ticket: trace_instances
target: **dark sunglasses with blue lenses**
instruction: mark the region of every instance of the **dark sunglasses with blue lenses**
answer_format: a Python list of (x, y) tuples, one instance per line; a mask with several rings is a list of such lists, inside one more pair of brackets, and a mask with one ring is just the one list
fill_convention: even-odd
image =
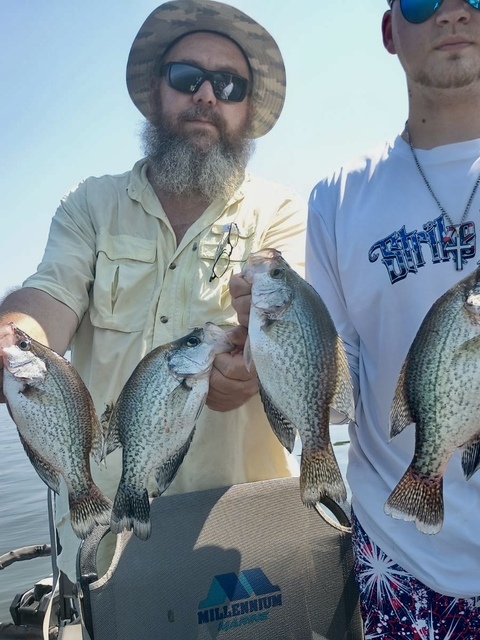
[(242, 102), (246, 95), (248, 86), (248, 80), (240, 76), (232, 74), (228, 72), (214, 71), (209, 71), (191, 64), (180, 62), (169, 62), (160, 68), (160, 75), (165, 77), (167, 83), (170, 87), (183, 93), (192, 94), (196, 93), (204, 82), (208, 80), (211, 84), (216, 98), (224, 101), (237, 102)]
[[(402, 14), (405, 19), (411, 23), (418, 24), (428, 20), (442, 4), (443, 0), (399, 0)], [(470, 6), (476, 9), (480, 9), (480, 0), (465, 0)], [(390, 8), (393, 4), (394, 0), (389, 0)]]

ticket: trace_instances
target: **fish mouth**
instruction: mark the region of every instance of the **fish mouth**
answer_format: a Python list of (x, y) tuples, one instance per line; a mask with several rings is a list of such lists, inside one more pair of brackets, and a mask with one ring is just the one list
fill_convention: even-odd
[(183, 358), (192, 366), (185, 365), (181, 368), (177, 365), (169, 361), (167, 366), (170, 373), (175, 379), (182, 380), (192, 378), (198, 379), (209, 375), (213, 365), (215, 355), (212, 351), (209, 358), (200, 364), (195, 360), (191, 358)]
[(480, 294), (475, 294), (471, 293), (467, 298), (465, 302), (465, 308), (469, 314), (470, 319), (476, 324), (480, 324)]
[(256, 274), (268, 271), (271, 268), (272, 262), (283, 260), (281, 252), (272, 248), (267, 248), (250, 254), (244, 266), (243, 266), (241, 274), (248, 283), (252, 284), (255, 273)]
[(272, 248), (267, 248), (250, 254), (247, 259), (247, 263), (254, 264), (261, 264), (266, 261), (270, 261), (276, 259), (281, 258), (282, 255), (280, 251)]
[(1, 352), (5, 356), (8, 363), (6, 366), (9, 371), (13, 370), (18, 369), (32, 362), (35, 358), (34, 354), (28, 355), (20, 350), (16, 345), (14, 345), (7, 347), (2, 347)]
[(191, 333), (179, 341), (184, 343), (184, 347), (169, 353), (166, 359), (169, 373), (177, 379), (182, 380), (189, 378), (202, 378), (210, 374), (216, 354), (234, 351), (236, 347), (229, 339), (225, 331), (213, 322), (208, 322), (201, 328), (195, 328)]
[[(252, 301), (252, 306), (261, 311), (267, 311), (270, 319), (279, 318), (283, 314), (285, 310), (289, 308), (291, 304), (291, 297), (287, 295), (282, 297), (279, 299), (278, 293), (275, 289), (271, 291), (267, 291), (262, 294), (257, 295), (255, 302)], [(272, 296), (277, 296), (273, 302), (272, 300)]]
[(224, 330), (213, 322), (206, 322), (203, 327), (205, 343), (213, 347), (215, 354), (223, 353), (232, 351), (235, 347), (235, 346), (230, 340)]
[(4, 347), (1, 349), (4, 359), (4, 368), (14, 377), (18, 380), (32, 382), (42, 382), (45, 378), (47, 368), (44, 362), (38, 359), (34, 354), (23, 352), (14, 344), (10, 347)]

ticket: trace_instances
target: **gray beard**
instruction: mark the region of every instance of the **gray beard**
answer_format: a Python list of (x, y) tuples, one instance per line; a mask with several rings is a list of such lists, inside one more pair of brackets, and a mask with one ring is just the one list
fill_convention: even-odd
[(148, 159), (152, 179), (159, 188), (172, 195), (179, 196), (199, 196), (211, 202), (218, 198), (228, 201), (244, 180), (246, 166), (255, 148), (255, 142), (247, 138), (245, 134), (236, 136), (227, 136), (222, 122), (204, 107), (194, 107), (180, 115), (180, 120), (187, 120), (196, 116), (210, 117), (219, 130), (220, 136), (216, 142), (199, 148), (193, 140), (205, 136), (208, 143), (208, 134), (199, 133), (192, 139), (177, 130), (158, 113), (155, 123), (145, 122), (141, 136), (144, 152)]

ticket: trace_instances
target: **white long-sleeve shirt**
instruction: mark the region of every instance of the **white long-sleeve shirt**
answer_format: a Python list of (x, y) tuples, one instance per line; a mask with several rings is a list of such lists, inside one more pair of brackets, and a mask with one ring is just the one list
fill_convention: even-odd
[[(453, 260), (444, 249), (445, 221), (416, 167), (407, 143), (399, 137), (394, 143), (358, 159), (318, 184), (311, 194), (307, 232), (306, 276), (323, 298), (344, 341), (357, 393), (356, 424), (349, 428), (351, 441), (347, 478), (352, 491), (354, 512), (369, 536), (392, 559), (435, 591), (455, 597), (480, 595), (480, 473), (465, 481), (458, 450), (449, 462), (444, 477), (445, 518), (442, 530), (437, 535), (426, 535), (416, 530), (415, 523), (394, 519), (384, 513), (384, 503), (412, 461), (415, 429), (413, 423), (389, 443), (389, 413), (400, 370), (406, 354), (427, 311), (444, 292), (477, 267), (479, 255), (473, 256), (474, 249), (464, 250), (466, 262), (462, 271), (457, 271)], [(435, 193), (455, 223), (460, 222), (480, 169), (480, 139), (416, 152)], [(480, 192), (476, 193), (466, 222), (465, 233), (472, 248), (478, 242), (474, 230), (480, 226)]]

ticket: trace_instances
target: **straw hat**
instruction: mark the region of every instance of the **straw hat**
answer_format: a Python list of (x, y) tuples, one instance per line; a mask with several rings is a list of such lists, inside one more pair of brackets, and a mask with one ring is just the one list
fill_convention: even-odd
[(229, 37), (239, 45), (249, 62), (253, 78), (253, 90), (252, 97), (255, 107), (255, 112), (252, 125), (252, 138), (262, 137), (273, 127), (280, 115), (285, 101), (286, 81), (285, 69), (281, 53), (274, 39), (262, 26), (240, 10), (232, 6), (211, 0), (175, 0), (162, 4), (152, 12), (142, 25), (132, 45), (127, 63), (126, 78), (128, 91), (134, 104), (148, 120), (149, 114), (148, 99), (152, 77), (156, 61), (176, 39), (194, 31), (211, 31)]

